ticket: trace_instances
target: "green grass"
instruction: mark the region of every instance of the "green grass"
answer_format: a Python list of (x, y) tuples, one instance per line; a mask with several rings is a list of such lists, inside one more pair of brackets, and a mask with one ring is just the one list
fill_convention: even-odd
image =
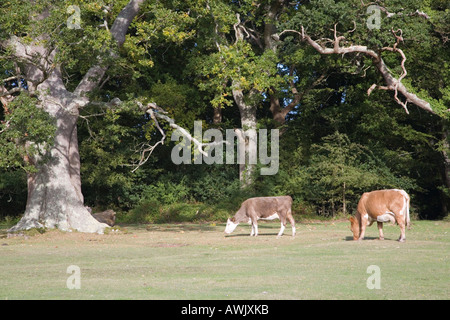
[[(395, 226), (385, 226), (385, 241), (375, 240), (378, 232), (375, 225), (367, 229), (367, 239), (361, 242), (351, 241), (351, 233), (346, 222), (297, 223), (297, 238), (291, 239), (289, 225), (283, 238), (275, 239), (280, 223), (273, 222), (260, 224), (258, 238), (249, 237), (250, 229), (249, 225), (240, 225), (231, 236), (224, 237), (224, 224), (178, 224), (127, 226), (127, 233), (122, 232), (98, 235), (53, 231), (28, 237), (0, 238), (0, 299), (449, 299), (450, 283), (450, 222), (438, 221), (419, 221), (414, 223), (412, 230), (407, 230), (407, 243), (398, 243), (399, 229)], [(68, 290), (65, 282), (70, 275), (65, 272), (70, 265), (78, 265), (81, 271), (81, 290)], [(369, 275), (366, 268), (371, 265), (379, 265), (381, 273), (381, 289), (369, 290), (365, 284)]]

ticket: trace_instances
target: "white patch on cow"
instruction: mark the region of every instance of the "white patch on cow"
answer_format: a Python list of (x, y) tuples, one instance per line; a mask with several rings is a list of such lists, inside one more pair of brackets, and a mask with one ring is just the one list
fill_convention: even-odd
[(406, 210), (408, 195), (404, 190), (398, 189), (392, 189), (399, 192), (402, 194), (404, 203), (403, 204), (402, 208), (399, 214), (402, 216), (403, 216), (403, 215)]
[(281, 228), (277, 236), (278, 238), (282, 236), (284, 232), (285, 228), (286, 227), (282, 224), (284, 223), (281, 223)]
[(408, 194), (406, 193), (407, 192), (401, 189), (392, 189), (399, 192), (406, 198), (408, 197)]
[(235, 223), (233, 222), (229, 219), (228, 218), (226, 227), (225, 232), (227, 234), (231, 234), (235, 229), (239, 223)]
[(366, 214), (364, 217), (367, 219), (366, 225), (368, 226), (372, 225), (372, 224), (374, 220), (372, 217)]
[(374, 219), (373, 221), (372, 217), (367, 214), (366, 214), (362, 217), (366, 219), (366, 225), (369, 226), (373, 223)]
[(258, 217), (258, 221), (259, 219), (264, 220), (270, 220), (279, 219), (279, 216), (277, 212), (273, 213), (273, 214), (269, 216), (264, 218)]
[(386, 212), (385, 214), (377, 216), (377, 221), (380, 222), (384, 223), (388, 222), (395, 223), (394, 214), (395, 213), (390, 212)]

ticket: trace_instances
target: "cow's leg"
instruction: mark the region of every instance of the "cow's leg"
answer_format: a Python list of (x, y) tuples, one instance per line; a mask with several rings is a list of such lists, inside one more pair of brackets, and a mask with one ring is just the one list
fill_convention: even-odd
[(379, 231), (379, 240), (384, 240), (383, 227), (383, 223), (381, 222), (377, 222), (377, 226)]
[(257, 223), (258, 222), (254, 221), (252, 223), (252, 231), (250, 236), (257, 236), (258, 234), (258, 228)]
[(280, 238), (284, 233), (284, 232), (286, 225), (286, 215), (284, 215), (284, 212), (283, 214), (279, 214), (279, 218), (281, 222), (281, 227), (279, 232), (277, 236), (277, 238)]
[(281, 227), (279, 232), (277, 236), (277, 238), (279, 238), (283, 235), (286, 225), (286, 221), (283, 222), (285, 223), (281, 222)]
[(368, 220), (368, 216), (366, 213), (365, 215), (361, 215), (360, 235), (358, 239), (359, 240), (363, 240), (365, 235), (365, 231), (367, 224)]
[(292, 227), (292, 236), (295, 237), (296, 233), (295, 222), (294, 218), (293, 218), (291, 210), (289, 210), (287, 214), (287, 218), (289, 221)]
[(398, 225), (399, 225), (401, 232), (401, 234), (398, 240), (400, 242), (405, 242), (406, 238), (405, 231), (405, 223), (403, 215), (395, 214), (395, 218)]

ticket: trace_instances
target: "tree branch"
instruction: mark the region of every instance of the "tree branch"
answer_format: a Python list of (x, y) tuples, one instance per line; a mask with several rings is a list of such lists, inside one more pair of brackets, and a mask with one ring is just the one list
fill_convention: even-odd
[[(151, 117), (162, 136), (160, 140), (155, 144), (151, 145), (147, 143), (143, 144), (140, 151), (141, 155), (139, 162), (136, 167), (131, 171), (134, 172), (140, 167), (147, 162), (151, 155), (158, 145), (163, 144), (165, 140), (166, 136), (164, 132), (159, 125), (159, 124), (155, 116), (155, 112), (153, 110), (154, 108), (150, 107), (152, 108), (147, 109), (146, 113), (148, 113)], [(139, 105), (142, 107), (142, 104)]]
[[(140, 5), (146, 0), (131, 0), (122, 10), (116, 18), (110, 30), (111, 35), (116, 41), (119, 47), (123, 45), (128, 28), (132, 21), (138, 13)], [(108, 67), (104, 65), (100, 59), (97, 64), (91, 67), (78, 85), (74, 92), (78, 96), (83, 95), (93, 90), (98, 86)]]
[(164, 114), (168, 113), (154, 103), (148, 103), (145, 107), (141, 102), (137, 102), (139, 108), (149, 114), (162, 136), (162, 137), (156, 144), (152, 145), (146, 143), (141, 146), (140, 150), (141, 156), (139, 162), (136, 166), (131, 172), (134, 172), (141, 166), (146, 163), (154, 150), (158, 145), (164, 144), (166, 136), (164, 132), (159, 125), (157, 118), (163, 119), (168, 122), (171, 128), (175, 129), (180, 131), (182, 135), (186, 137), (189, 141), (197, 146), (199, 151), (203, 156), (208, 157), (208, 153), (202, 148), (207, 147), (212, 147), (217, 145), (226, 144), (229, 142), (225, 141), (206, 143), (201, 142), (194, 138), (187, 130), (176, 124), (174, 120), (166, 115)]
[[(368, 91), (368, 96), (376, 88), (387, 90), (391, 90), (395, 92), (395, 101), (404, 107), (407, 113), (406, 103), (410, 102), (427, 111), (436, 114), (436, 113), (431, 107), (430, 103), (420, 98), (413, 93), (409, 92), (407, 88), (400, 82), (407, 74), (404, 64), (406, 57), (401, 49), (397, 48), (398, 43), (402, 40), (401, 34), (401, 30), (392, 31), (397, 40), (396, 44), (392, 48), (388, 47), (382, 49), (400, 53), (402, 57), (402, 62), (401, 64), (403, 72), (401, 76), (398, 79), (393, 76), (379, 53), (367, 48), (367, 46), (357, 45), (353, 45), (346, 47), (340, 47), (340, 41), (346, 38), (343, 36), (337, 36), (336, 25), (334, 27), (334, 40), (332, 40), (333, 48), (329, 48), (318, 43), (323, 39), (316, 41), (306, 34), (303, 25), (301, 28), (301, 32), (294, 30), (283, 30), (277, 37), (289, 32), (298, 34), (301, 40), (305, 41), (320, 53), (323, 54), (334, 54), (361, 53), (371, 58), (378, 70), (384, 78), (386, 86), (382, 86), (372, 85)], [(398, 91), (407, 99), (403, 103), (398, 97)]]

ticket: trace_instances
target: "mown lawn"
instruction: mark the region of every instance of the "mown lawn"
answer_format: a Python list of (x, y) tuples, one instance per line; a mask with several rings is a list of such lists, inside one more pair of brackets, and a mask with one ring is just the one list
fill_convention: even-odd
[[(370, 227), (366, 235), (368, 239), (361, 242), (350, 241), (351, 235), (347, 222), (297, 223), (297, 238), (291, 239), (289, 225), (283, 238), (275, 239), (280, 225), (276, 222), (261, 223), (259, 229), (260, 234), (257, 238), (249, 237), (250, 229), (249, 225), (240, 225), (231, 236), (224, 237), (224, 224), (176, 224), (129, 226), (121, 229), (126, 231), (114, 232), (104, 235), (97, 235), (52, 231), (28, 237), (0, 238), (0, 299), (259, 299), (449, 299), (450, 283), (450, 222), (438, 221), (415, 221), (412, 230), (407, 230), (407, 243), (398, 243), (399, 229), (395, 226), (385, 225), (385, 241), (376, 240), (378, 233), (376, 226)], [(81, 289), (68, 290), (66, 282), (71, 275), (67, 273), (67, 268), (72, 265), (79, 266)], [(367, 289), (367, 279), (373, 274), (367, 273), (367, 268), (372, 265), (378, 266), (380, 271), (380, 289)]]

